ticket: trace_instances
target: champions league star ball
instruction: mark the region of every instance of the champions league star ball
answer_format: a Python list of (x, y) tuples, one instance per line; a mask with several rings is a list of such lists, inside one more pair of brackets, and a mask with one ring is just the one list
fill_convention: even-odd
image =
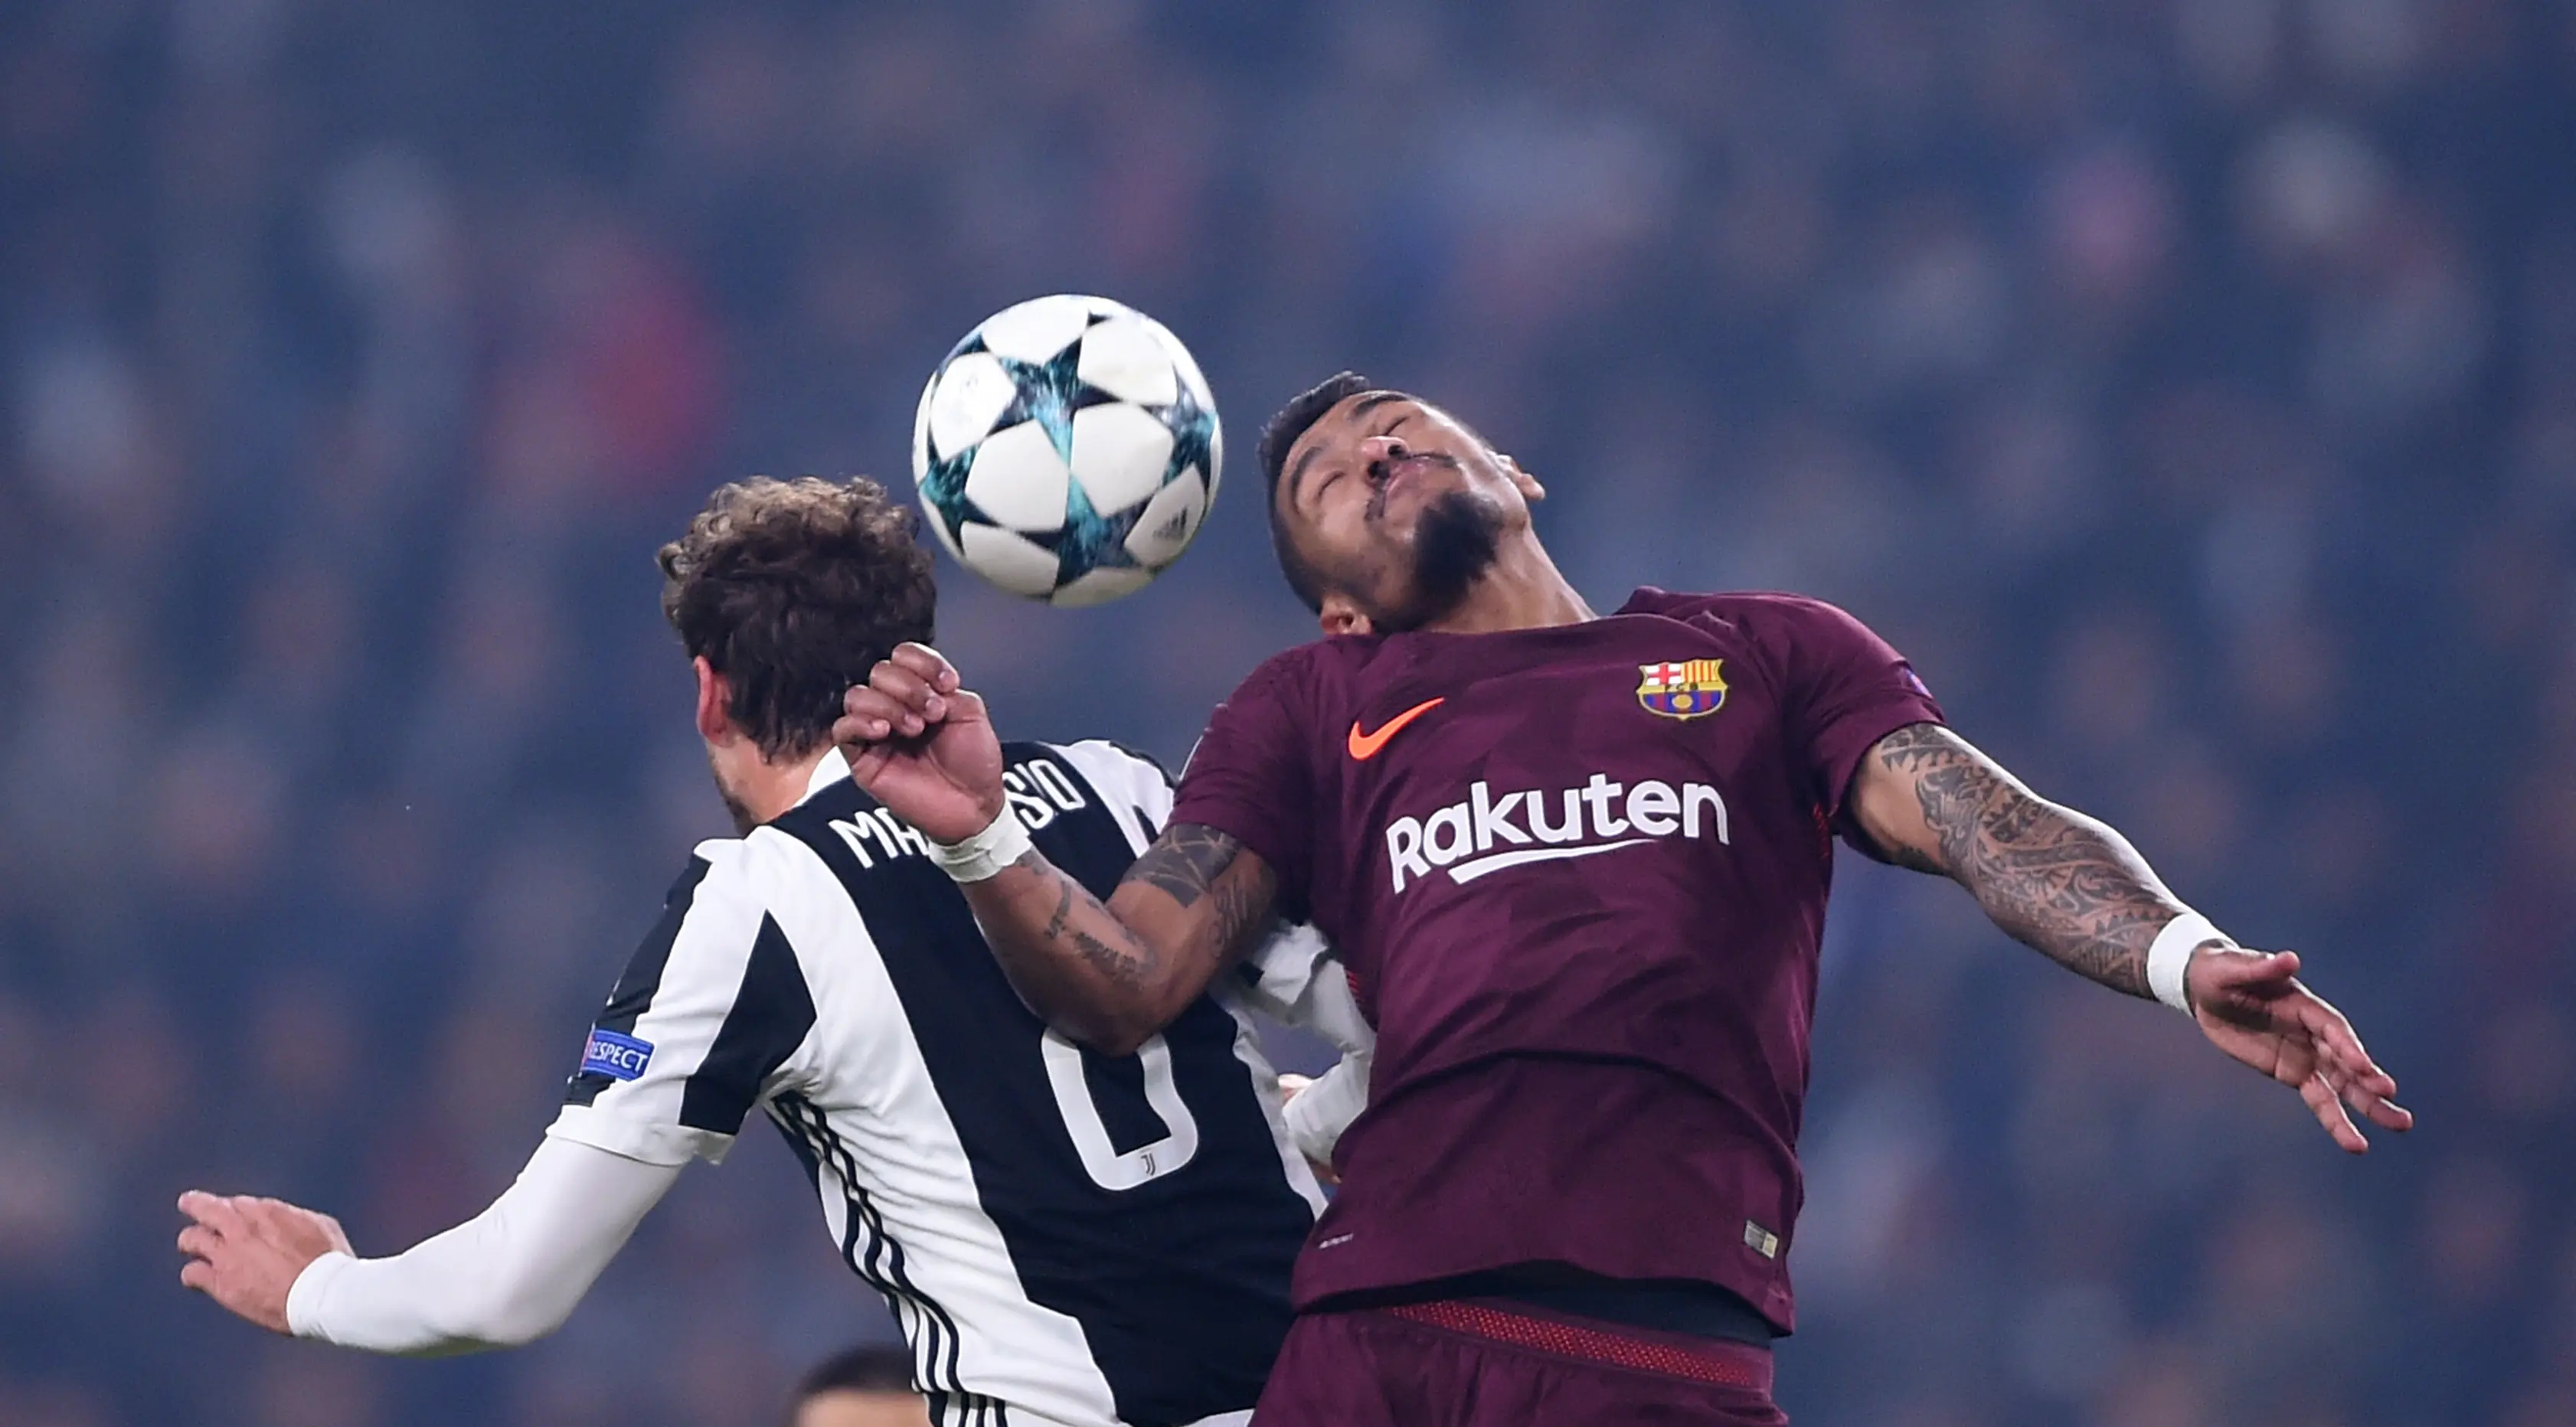
[(923, 394), (916, 421), (912, 466), (930, 526), (958, 562), (1007, 592), (1066, 606), (1096, 605), (1133, 593), (1179, 557), (1197, 533), (1217, 490), (1222, 435), (1210, 392), (1192, 356), (1166, 328), (1142, 314), (1102, 298), (1058, 294), (1021, 303), (988, 318), (957, 345), (934, 372)]

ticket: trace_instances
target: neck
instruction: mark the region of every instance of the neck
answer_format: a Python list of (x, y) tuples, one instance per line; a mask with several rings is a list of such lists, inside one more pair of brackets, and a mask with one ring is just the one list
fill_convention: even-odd
[(755, 826), (784, 815), (804, 799), (817, 765), (837, 752), (829, 743), (799, 758), (774, 762), (753, 758), (733, 791)]
[(1598, 615), (1558, 570), (1533, 531), (1524, 529), (1507, 540), (1494, 562), (1452, 613), (1423, 627), (1437, 632), (1476, 633), (1559, 626), (1592, 620)]

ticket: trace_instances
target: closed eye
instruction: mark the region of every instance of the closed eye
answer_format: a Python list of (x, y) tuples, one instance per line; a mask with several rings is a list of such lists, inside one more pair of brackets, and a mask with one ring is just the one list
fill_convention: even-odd
[[(1306, 466), (1313, 461), (1311, 449), (1308, 456), (1301, 459), (1290, 477), (1292, 507), (1309, 505), (1322, 499), (1324, 492), (1336, 481), (1348, 473), (1346, 468), (1338, 465), (1327, 467), (1308, 484), (1302, 480)], [(1376, 438), (1395, 434), (1420, 413), (1408, 411), (1389, 422), (1381, 429), (1368, 434)]]

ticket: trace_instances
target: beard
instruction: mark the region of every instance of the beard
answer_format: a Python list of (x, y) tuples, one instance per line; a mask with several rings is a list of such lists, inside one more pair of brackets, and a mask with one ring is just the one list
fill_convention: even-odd
[(747, 837), (761, 824), (742, 797), (728, 782), (711, 748), (708, 755), (710, 770), (718, 793), (740, 836)]
[(1498, 561), (1506, 517), (1496, 503), (1465, 490), (1452, 490), (1425, 507), (1417, 521), (1410, 589), (1402, 605), (1371, 613), (1372, 625), (1385, 632), (1398, 633), (1419, 629), (1456, 611), (1473, 587)]

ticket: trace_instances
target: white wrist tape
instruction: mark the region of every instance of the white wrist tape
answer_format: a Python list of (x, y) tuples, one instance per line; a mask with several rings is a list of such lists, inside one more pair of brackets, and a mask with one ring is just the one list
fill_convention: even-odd
[(2207, 942), (2229, 943), (2229, 939), (2207, 917), (2188, 910), (2167, 923), (2151, 944), (2146, 970), (2149, 987), (2159, 1001), (2186, 1014), (2191, 1013), (2186, 991), (2186, 973), (2193, 951)]
[(983, 830), (956, 844), (929, 843), (931, 858), (955, 881), (964, 885), (988, 880), (1032, 850), (1031, 838), (1016, 814), (1007, 805)]

